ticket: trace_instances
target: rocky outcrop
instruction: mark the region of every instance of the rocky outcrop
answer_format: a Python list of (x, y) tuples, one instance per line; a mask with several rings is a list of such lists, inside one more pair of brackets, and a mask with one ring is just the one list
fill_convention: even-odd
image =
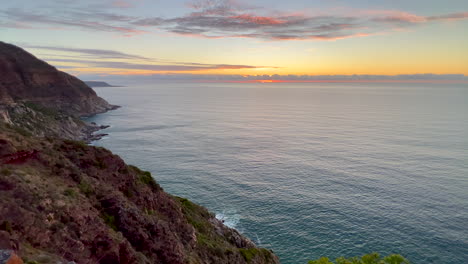
[[(279, 263), (277, 258), (270, 250), (258, 248), (249, 240), (236, 231), (225, 226), (204, 208), (186, 199), (172, 196), (166, 193), (153, 178), (150, 173), (124, 163), (122, 159), (103, 148), (88, 146), (79, 142), (61, 139), (43, 139), (22, 135), (5, 125), (0, 125), (0, 247), (15, 250), (23, 259), (40, 263), (66, 263), (72, 261), (79, 263), (169, 263), (173, 264), (206, 263), (218, 264)], [(39, 262), (39, 258), (48, 259), (49, 262)]]
[(52, 108), (43, 107), (43, 106), (28, 102), (29, 103), (19, 103), (14, 105), (4, 106), (3, 112), (0, 106), (0, 121), (2, 120), (16, 129), (19, 133), (41, 137), (50, 137), (79, 140), (87, 142), (98, 139), (107, 134), (95, 134), (95, 132), (106, 127), (97, 125), (94, 123), (88, 123), (76, 117), (57, 111)]
[(23, 262), (21, 258), (17, 255), (16, 255), (14, 251), (10, 250), (0, 250), (0, 263), (3, 264), (23, 264)]
[(54, 67), (41, 60), (24, 50), (16, 46), (2, 42), (0, 42), (0, 103), (5, 104), (11, 104), (17, 102), (31, 102), (37, 104), (55, 108), (57, 110), (73, 116), (86, 116), (104, 112), (114, 108), (114, 107), (98, 96), (92, 89), (79, 79), (66, 73), (59, 71)]
[(43, 61), (38, 59), (24, 50), (11, 44), (0, 42), (0, 121), (13, 125), (36, 136), (60, 137), (62, 138), (88, 141), (101, 137), (92, 134), (101, 128), (96, 125), (83, 122), (80, 117), (93, 115), (117, 108), (98, 96), (95, 92), (83, 82), (75, 77), (60, 71)]

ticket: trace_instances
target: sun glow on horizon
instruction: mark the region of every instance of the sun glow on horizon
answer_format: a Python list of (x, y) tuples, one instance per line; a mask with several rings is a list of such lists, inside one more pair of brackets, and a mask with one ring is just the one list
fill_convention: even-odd
[(183, 4), (177, 1), (158, 2), (121, 0), (117, 6), (106, 0), (100, 5), (90, 9), (91, 0), (68, 2), (64, 5), (59, 5), (53, 0), (43, 0), (50, 5), (39, 6), (35, 9), (23, 9), (26, 5), (15, 2), (4, 3), (5, 11), (0, 10), (0, 31), (4, 40), (17, 44), (62, 70), (81, 76), (143, 76), (163, 74), (250, 75), (364, 75), (435, 74), (468, 74), (468, 33), (468, 3), (443, 3), (432, 0), (426, 1), (424, 6), (415, 7), (408, 2), (389, 2), (357, 5), (354, 0), (344, 0), (342, 5), (338, 6), (333, 2), (313, 3), (305, 0), (285, 1), (273, 1), (267, 6), (261, 0), (243, 1), (193, 1)]

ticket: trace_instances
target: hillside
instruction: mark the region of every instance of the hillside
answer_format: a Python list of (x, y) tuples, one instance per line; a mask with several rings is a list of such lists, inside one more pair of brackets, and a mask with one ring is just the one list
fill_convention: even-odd
[(278, 263), (277, 259), (271, 251), (257, 248), (252, 242), (234, 230), (225, 226), (204, 208), (193, 203), (186, 199), (172, 196), (164, 191), (153, 178), (150, 173), (124, 163), (122, 159), (104, 148), (92, 147), (76, 141), (48, 138), (44, 139), (20, 135), (14, 128), (1, 123), (0, 133), (0, 245), (9, 245), (10, 249), (17, 250), (19, 256), (32, 261), (42, 258), (49, 259), (49, 264), (58, 261), (72, 260), (78, 263), (191, 263)]
[(0, 42), (0, 102), (4, 104), (12, 104), (16, 102), (30, 102), (51, 107), (71, 115), (78, 116), (83, 116), (101, 113), (114, 108), (103, 99), (97, 96), (95, 92), (83, 82), (77, 78), (66, 73), (57, 70), (57, 69), (22, 49), (16, 46), (2, 42)]
[(66, 73), (58, 71), (57, 69), (20, 48), (0, 41), (0, 120), (24, 129), (36, 136), (48, 136), (89, 141), (100, 137), (91, 135), (102, 127), (92, 124), (88, 124), (82, 121), (80, 117), (93, 115), (117, 108), (96, 95), (92, 89), (79, 79)]
[(102, 127), (79, 120), (81, 116), (91, 115), (116, 108), (97, 96), (93, 90), (76, 78), (59, 71), (19, 48), (0, 41), (0, 263), (10, 258), (11, 263), (28, 263), (71, 263), (99, 264), (130, 263), (209, 264), (256, 264), (279, 263), (278, 258), (269, 250), (260, 248), (235, 230), (227, 227), (204, 208), (184, 198), (176, 197), (166, 193), (149, 173), (127, 164), (118, 156), (103, 148), (89, 146), (73, 139), (91, 140), (99, 137), (90, 134)]

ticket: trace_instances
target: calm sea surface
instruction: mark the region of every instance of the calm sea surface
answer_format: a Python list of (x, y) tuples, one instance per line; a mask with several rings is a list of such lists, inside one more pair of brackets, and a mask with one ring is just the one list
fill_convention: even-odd
[(342, 255), (351, 256), (377, 251), (386, 254), (395, 252), (403, 254), (416, 264), (431, 263), (443, 264), (468, 263), (468, 85), (392, 84), (172, 84), (157, 83), (149, 85), (96, 89), (99, 95), (123, 108), (91, 118), (95, 123), (112, 125), (103, 132), (111, 134), (95, 144), (109, 148), (130, 163), (152, 172), (159, 183), (170, 193), (188, 198), (205, 206), (263, 247), (272, 248), (285, 264), (305, 264), (309, 260), (324, 255), (334, 258)]

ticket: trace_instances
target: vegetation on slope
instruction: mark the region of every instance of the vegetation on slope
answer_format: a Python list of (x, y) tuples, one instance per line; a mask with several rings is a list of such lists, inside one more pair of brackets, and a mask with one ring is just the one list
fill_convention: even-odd
[(32, 262), (45, 257), (50, 261), (44, 263), (54, 263), (65, 260), (75, 261), (79, 263), (194, 263), (251, 263), (255, 264), (279, 262), (271, 251), (256, 248), (254, 244), (234, 230), (226, 227), (204, 208), (193, 203), (186, 199), (172, 196), (164, 192), (149, 172), (125, 164), (123, 160), (104, 148), (88, 146), (82, 142), (70, 140), (32, 137), (20, 134), (14, 129), (0, 123), (0, 246), (16, 250), (20, 256)]

